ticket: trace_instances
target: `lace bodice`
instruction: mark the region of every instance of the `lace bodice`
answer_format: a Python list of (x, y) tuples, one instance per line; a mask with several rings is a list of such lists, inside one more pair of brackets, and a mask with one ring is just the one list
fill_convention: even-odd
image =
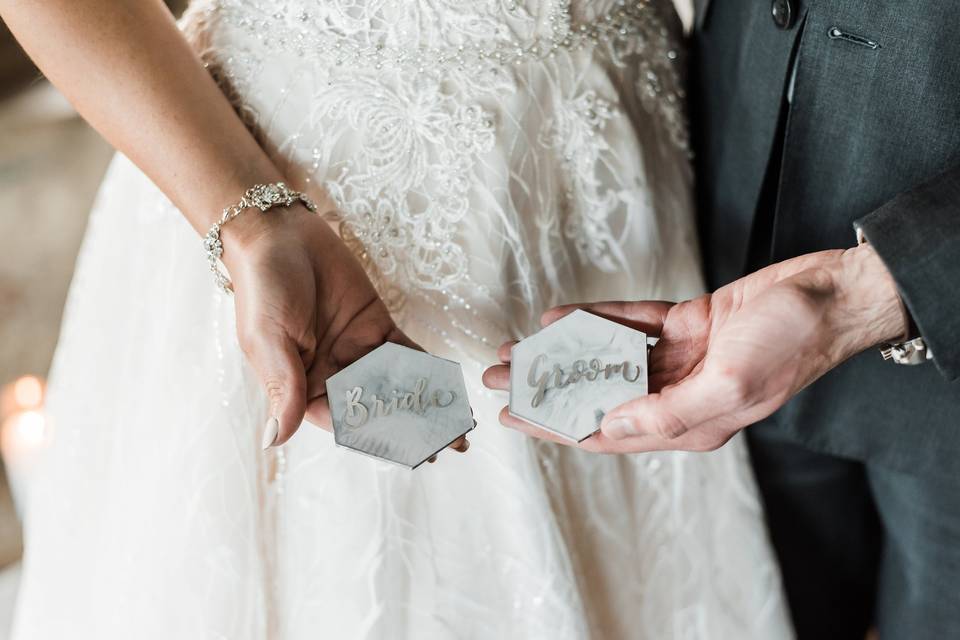
[[(481, 0), (346, 0), (283, 2), (204, 0), (193, 5), (184, 22), (213, 73), (247, 121), (298, 182), (323, 184), (340, 205), (342, 236), (362, 260), (396, 316), (423, 317), (426, 310), (448, 313), (448, 326), (422, 327), (448, 346), (467, 336), (485, 353), (502, 338), (529, 330), (544, 307), (579, 293), (576, 286), (558, 287), (580, 266), (637, 280), (624, 242), (648, 216), (638, 212), (654, 205), (637, 163), (667, 161), (669, 172), (685, 172), (686, 129), (678, 25), (671, 4), (665, 0), (603, 1), (598, 2)], [(489, 310), (507, 303), (522, 322), (491, 323)], [(672, 200), (685, 197), (670, 190), (688, 186), (679, 175), (659, 191)], [(665, 228), (691, 225), (684, 212), (678, 221), (664, 220)], [(665, 230), (644, 229), (645, 243)], [(638, 137), (651, 139), (638, 149)], [(635, 283), (648, 289), (656, 283)]]
[(662, 110), (677, 141), (685, 145), (686, 133), (682, 116), (684, 92), (679, 76), (678, 26), (669, 0), (597, 0), (575, 4), (569, 0), (440, 0), (322, 0), (278, 3), (243, 0), (205, 0), (192, 5), (197, 12), (202, 9), (244, 29), (252, 40), (260, 41), (324, 65), (355, 69), (399, 69), (408, 74), (446, 74), (449, 82), (463, 82), (475, 89), (495, 90), (509, 88), (510, 67), (555, 57), (564, 50), (590, 49), (622, 65), (628, 56), (643, 52), (634, 62), (643, 67), (644, 94), (650, 107)]

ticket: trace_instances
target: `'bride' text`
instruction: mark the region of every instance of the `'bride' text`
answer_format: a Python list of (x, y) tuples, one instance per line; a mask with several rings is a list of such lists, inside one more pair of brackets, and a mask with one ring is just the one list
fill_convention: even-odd
[(363, 388), (358, 386), (346, 391), (346, 412), (344, 420), (347, 425), (354, 428), (363, 426), (370, 418), (385, 417), (396, 411), (411, 411), (422, 416), (430, 408), (444, 408), (450, 406), (454, 401), (456, 395), (453, 391), (437, 390), (424, 397), (427, 384), (427, 380), (422, 378), (417, 381), (413, 391), (406, 392), (394, 390), (390, 399), (383, 399), (374, 394), (370, 400), (365, 403), (363, 399)]

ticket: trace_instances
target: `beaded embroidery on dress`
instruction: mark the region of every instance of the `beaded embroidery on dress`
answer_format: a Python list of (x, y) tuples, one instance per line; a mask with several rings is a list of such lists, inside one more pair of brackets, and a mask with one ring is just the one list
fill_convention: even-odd
[(236, 342), (232, 300), (211, 287), (195, 233), (159, 191), (123, 157), (117, 157), (101, 189), (72, 286), (50, 385), (49, 410), (57, 431), (28, 508), (27, 553), (15, 638), (220, 638), (259, 640), (314, 638), (774, 639), (791, 637), (784, 602), (743, 443), (739, 438), (713, 454), (662, 453), (604, 458), (532, 440), (499, 427), (496, 414), (506, 399), (481, 387), (480, 374), (501, 342), (535, 331), (542, 311), (555, 304), (581, 300), (692, 297), (702, 291), (694, 229), (680, 27), (669, 0), (195, 0), (182, 20), (183, 29), (228, 98), (298, 191), (329, 190), (341, 207), (335, 224), (374, 280), (405, 332), (430, 351), (462, 362), (479, 425), (466, 456), (442, 456), (437, 465), (411, 473), (336, 449), (330, 435), (306, 425), (285, 448), (261, 454), (258, 444), (266, 404)]

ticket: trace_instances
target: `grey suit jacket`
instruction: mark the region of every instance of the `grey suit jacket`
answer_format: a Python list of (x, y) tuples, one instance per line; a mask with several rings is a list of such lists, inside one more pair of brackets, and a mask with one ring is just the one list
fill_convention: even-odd
[[(701, 0), (692, 45), (692, 108), (698, 158), (701, 229), (708, 279), (717, 287), (762, 264), (824, 249), (852, 247), (855, 226), (861, 227), (892, 273), (911, 315), (935, 355), (935, 366), (904, 367), (883, 362), (876, 351), (867, 352), (842, 365), (797, 396), (771, 419), (784, 436), (830, 453), (876, 461), (899, 468), (950, 474), (960, 461), (960, 305), (960, 6), (940, 0), (791, 0), (795, 21), (790, 29), (778, 28), (771, 15), (771, 0)], [(792, 65), (796, 65), (792, 103), (785, 101)]]

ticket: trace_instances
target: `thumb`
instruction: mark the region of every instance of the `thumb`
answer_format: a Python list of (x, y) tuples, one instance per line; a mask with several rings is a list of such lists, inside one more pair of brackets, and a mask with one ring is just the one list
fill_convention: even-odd
[(708, 379), (703, 373), (698, 372), (676, 384), (664, 388), (661, 392), (645, 395), (620, 405), (612, 410), (605, 416), (600, 428), (603, 434), (615, 440), (644, 435), (657, 437), (666, 440), (677, 438), (693, 428), (723, 415), (727, 408), (727, 403), (722, 395), (718, 397), (716, 386), (709, 384)]
[(304, 364), (300, 356), (297, 344), (287, 336), (264, 337), (251, 346), (251, 360), (265, 387), (269, 402), (270, 415), (264, 427), (262, 445), (264, 449), (284, 444), (295, 432), (303, 421), (306, 408), (306, 377)]

